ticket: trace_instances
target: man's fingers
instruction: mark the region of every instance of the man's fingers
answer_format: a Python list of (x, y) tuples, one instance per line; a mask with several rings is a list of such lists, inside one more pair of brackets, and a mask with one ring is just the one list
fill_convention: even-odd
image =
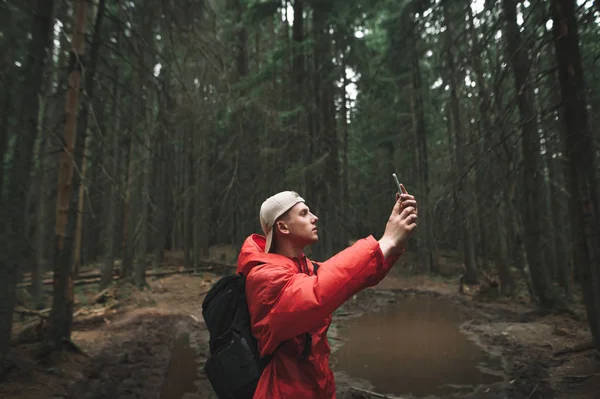
[(405, 219), (410, 215), (416, 210), (416, 208), (411, 206), (408, 206), (402, 210), (401, 215), (400, 215), (402, 219)]
[(408, 194), (408, 193), (406, 189), (403, 184), (400, 184), (401, 189), (403, 194)]
[(407, 223), (416, 223), (417, 219), (418, 219), (418, 215), (414, 213), (407, 217)]
[(409, 206), (416, 208), (417, 207), (417, 203), (416, 200), (404, 200), (406, 201), (402, 201), (402, 207), (405, 208)]
[(396, 194), (396, 201), (393, 208), (392, 213), (393, 214), (398, 214), (401, 212), (402, 208), (402, 202), (399, 200), (400, 198), (399, 194)]

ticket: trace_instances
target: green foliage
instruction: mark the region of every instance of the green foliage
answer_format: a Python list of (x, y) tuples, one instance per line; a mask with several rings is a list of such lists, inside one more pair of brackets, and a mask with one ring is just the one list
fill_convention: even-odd
[(274, 0), (250, 0), (247, 5), (246, 11), (243, 18), (243, 24), (246, 26), (254, 26), (263, 23), (265, 19), (271, 18), (278, 13), (281, 2)]

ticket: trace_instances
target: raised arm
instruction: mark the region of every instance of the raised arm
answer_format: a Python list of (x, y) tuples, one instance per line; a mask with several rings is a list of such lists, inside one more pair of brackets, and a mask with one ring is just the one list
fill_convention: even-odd
[(322, 263), (317, 276), (311, 276), (286, 270), (278, 266), (266, 264), (256, 267), (248, 276), (246, 284), (248, 293), (255, 299), (250, 305), (254, 328), (264, 345), (261, 351), (264, 354), (272, 352), (280, 342), (311, 330), (355, 293), (384, 277), (392, 265), (391, 261), (386, 263), (378, 242), (371, 236), (358, 242), (330, 259)]

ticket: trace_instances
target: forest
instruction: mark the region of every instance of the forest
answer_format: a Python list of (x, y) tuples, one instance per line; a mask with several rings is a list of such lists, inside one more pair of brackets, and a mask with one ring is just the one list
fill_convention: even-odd
[(296, 190), (319, 218), (320, 241), (310, 249), (310, 257), (321, 262), (368, 234), (380, 238), (394, 201), (393, 172), (419, 203), (419, 225), (408, 250), (412, 260), (404, 273), (431, 281), (444, 280), (459, 296), (476, 289), (498, 303), (522, 303), (539, 314), (578, 318), (590, 341), (591, 357), (600, 362), (600, 224), (598, 178), (600, 170), (600, 0), (126, 0), (0, 0), (0, 220), (0, 385), (19, 369), (21, 352), (15, 340), (25, 319), (36, 321), (36, 358), (47, 358), (66, 350), (82, 352), (74, 337), (82, 304), (77, 294), (84, 289), (94, 301), (125, 283), (136, 296), (155, 290), (153, 282), (172, 273), (194, 276), (235, 265), (235, 255), (215, 256), (216, 249), (226, 247), (236, 254), (247, 235), (261, 232), (258, 213), (262, 200), (281, 190)]

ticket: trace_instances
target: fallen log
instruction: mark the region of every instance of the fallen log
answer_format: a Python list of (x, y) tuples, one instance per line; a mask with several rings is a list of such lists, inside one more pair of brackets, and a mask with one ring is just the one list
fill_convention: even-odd
[(351, 389), (357, 392), (368, 395), (374, 397), (385, 399), (402, 399), (401, 397), (386, 395), (371, 391), (351, 386), (350, 387)]
[[(89, 271), (91, 272), (80, 273), (77, 275), (77, 279), (83, 279), (88, 278), (101, 277), (101, 273), (98, 271)], [(53, 276), (53, 272), (46, 272), (45, 274), (44, 272), (44, 277), (43, 281), (51, 280)], [(21, 283), (31, 283), (31, 276), (28, 276), (24, 274), (24, 277)], [(118, 275), (119, 271), (118, 269), (114, 269), (113, 271), (113, 275)]]
[(213, 266), (228, 268), (233, 268), (233, 269), (237, 268), (237, 265), (233, 264), (224, 263), (215, 261), (205, 260), (198, 260), (197, 263), (202, 266), (209, 266), (215, 267)]
[[(198, 260), (197, 263), (201, 266), (205, 266), (231, 268), (237, 268), (237, 265), (215, 261), (209, 260)], [(77, 279), (83, 279), (88, 278), (101, 277), (101, 273), (98, 271), (88, 271), (77, 274)], [(22, 274), (23, 279), (22, 279), (21, 283), (31, 283), (31, 273), (27, 272)], [(51, 280), (53, 276), (53, 272), (44, 272), (44, 281)], [(165, 264), (162, 266), (167, 266), (166, 270), (171, 270), (178, 269), (178, 266)], [(119, 275), (120, 270), (117, 268), (113, 268), (113, 275)], [(150, 268), (146, 271), (158, 270), (155, 268)]]
[[(101, 278), (102, 275), (101, 272), (95, 271), (93, 272), (81, 273), (77, 275), (75, 281), (88, 279), (93, 278)], [(51, 272), (46, 279), (42, 280), (44, 285), (48, 285), (52, 284), (52, 280), (53, 274)], [(22, 285), (24, 286), (28, 286), (32, 283), (30, 279), (24, 279), (20, 284), (30, 284), (28, 285)], [(162, 272), (167, 271), (172, 271), (179, 270), (176, 268), (167, 268), (169, 269), (158, 270)], [(113, 277), (119, 275), (119, 270), (113, 270)], [(146, 273), (153, 273), (153, 270), (157, 269), (149, 269)]]
[[(182, 270), (174, 270), (155, 272), (150, 272), (146, 273), (146, 277), (161, 277), (169, 275), (178, 274), (194, 273), (196, 271), (193, 269), (186, 269)], [(73, 285), (85, 285), (100, 282), (101, 278), (99, 274), (98, 277), (87, 278), (83, 279), (77, 279), (73, 281)], [(20, 288), (30, 287), (32, 283), (19, 283), (17, 286)], [(53, 285), (53, 279), (48, 279), (43, 281), (43, 285)], [(117, 280), (121, 278), (117, 275), (113, 276), (113, 280)]]
[(108, 287), (101, 291), (92, 298), (92, 304), (94, 304), (100, 301), (113, 287), (109, 287), (111, 286)]
[(44, 318), (48, 318), (48, 313), (50, 313), (51, 309), (49, 308), (37, 311), (21, 307), (16, 307), (18, 308), (15, 308), (14, 312), (19, 314), (30, 315), (38, 316)]
[(119, 302), (118, 301), (114, 301), (114, 302), (107, 306), (100, 308), (91, 308), (83, 307), (78, 309), (73, 315), (74, 319), (75, 318), (81, 315), (86, 316), (84, 315), (97, 314), (104, 314), (115, 308), (119, 306)]
[(577, 345), (573, 347), (566, 348), (553, 353), (553, 356), (556, 357), (561, 356), (566, 354), (583, 352), (583, 351), (595, 349), (595, 346), (593, 341), (589, 341), (589, 342), (582, 343)]

